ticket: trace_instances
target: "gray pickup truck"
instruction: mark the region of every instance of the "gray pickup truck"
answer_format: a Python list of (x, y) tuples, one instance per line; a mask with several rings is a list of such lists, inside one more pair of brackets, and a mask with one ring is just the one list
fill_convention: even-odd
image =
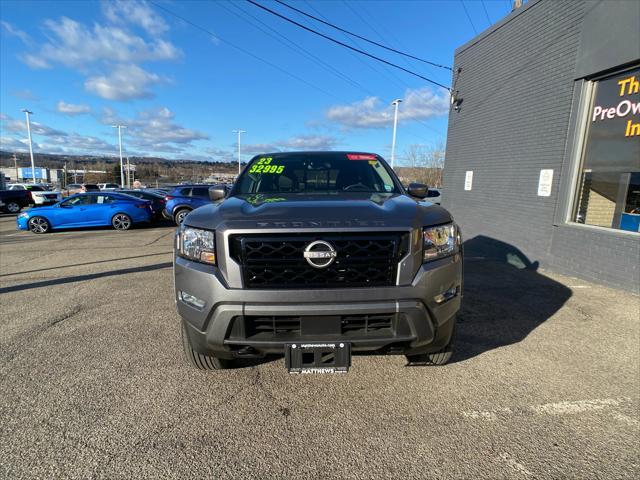
[(232, 367), (235, 359), (264, 357), (269, 354), (284, 354), (286, 368), (293, 373), (347, 372), (351, 364), (351, 353), (404, 354), (411, 364), (441, 365), (450, 360), (453, 350), (456, 316), (461, 304), (463, 277), (461, 235), (448, 211), (423, 199), (427, 194), (427, 186), (413, 183), (406, 190), (384, 160), (376, 154), (349, 152), (292, 152), (254, 156), (230, 191), (219, 188), (209, 190), (213, 203), (190, 212), (176, 233), (174, 262), (175, 298), (182, 329), (182, 341), (187, 359), (195, 367), (208, 370)]

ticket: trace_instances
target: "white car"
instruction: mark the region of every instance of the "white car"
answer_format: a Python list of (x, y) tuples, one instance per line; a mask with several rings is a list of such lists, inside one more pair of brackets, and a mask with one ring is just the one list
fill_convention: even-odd
[(62, 194), (58, 191), (46, 190), (44, 187), (37, 184), (24, 184), (17, 183), (8, 185), (8, 190), (27, 190), (30, 192), (33, 202), (36, 206), (52, 204), (62, 200)]
[(442, 197), (441, 190), (442, 189), (436, 188), (428, 188), (427, 200), (433, 203), (440, 205)]
[(98, 184), (97, 184), (99, 189), (102, 191), (111, 191), (115, 190), (120, 189), (120, 185), (113, 183), (100, 183)]

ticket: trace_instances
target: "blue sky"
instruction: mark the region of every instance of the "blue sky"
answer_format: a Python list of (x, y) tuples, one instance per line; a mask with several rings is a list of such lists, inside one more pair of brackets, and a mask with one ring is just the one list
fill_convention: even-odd
[[(235, 158), (235, 138), (232, 129), (243, 128), (243, 160), (264, 151), (331, 149), (374, 151), (389, 158), (392, 129), (392, 99), (401, 98), (396, 152), (400, 161), (411, 144), (431, 147), (446, 139), (448, 92), (425, 81), (362, 56), (291, 25), (246, 2), (181, 1), (153, 0), (160, 6), (211, 32), (213, 36), (145, 1), (0, 1), (0, 134), (2, 150), (27, 150), (23, 108), (33, 110), (32, 122), (35, 152), (117, 155), (117, 138), (112, 123), (125, 124), (124, 147), (127, 154), (226, 161)], [(509, 13), (509, 0), (457, 1), (296, 1), (293, 6), (368, 38), (440, 64), (452, 66), (454, 49)], [(314, 22), (270, 0), (258, 0), (266, 6), (333, 37), (401, 65), (445, 85), (451, 84), (451, 72), (392, 54)]]

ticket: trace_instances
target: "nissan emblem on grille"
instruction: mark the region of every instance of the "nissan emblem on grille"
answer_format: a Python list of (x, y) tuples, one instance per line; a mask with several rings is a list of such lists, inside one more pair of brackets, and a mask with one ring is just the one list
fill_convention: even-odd
[(321, 240), (318, 240), (311, 243), (305, 247), (303, 256), (310, 265), (315, 268), (325, 268), (332, 264), (337, 256), (337, 253), (333, 246), (329, 243)]

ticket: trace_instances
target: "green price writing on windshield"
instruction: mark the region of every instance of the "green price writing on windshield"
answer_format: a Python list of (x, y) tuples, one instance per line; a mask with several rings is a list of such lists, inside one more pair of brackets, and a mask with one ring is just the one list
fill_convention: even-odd
[(281, 174), (284, 169), (284, 165), (271, 165), (272, 157), (266, 157), (258, 160), (255, 164), (250, 167), (249, 173), (277, 174)]

